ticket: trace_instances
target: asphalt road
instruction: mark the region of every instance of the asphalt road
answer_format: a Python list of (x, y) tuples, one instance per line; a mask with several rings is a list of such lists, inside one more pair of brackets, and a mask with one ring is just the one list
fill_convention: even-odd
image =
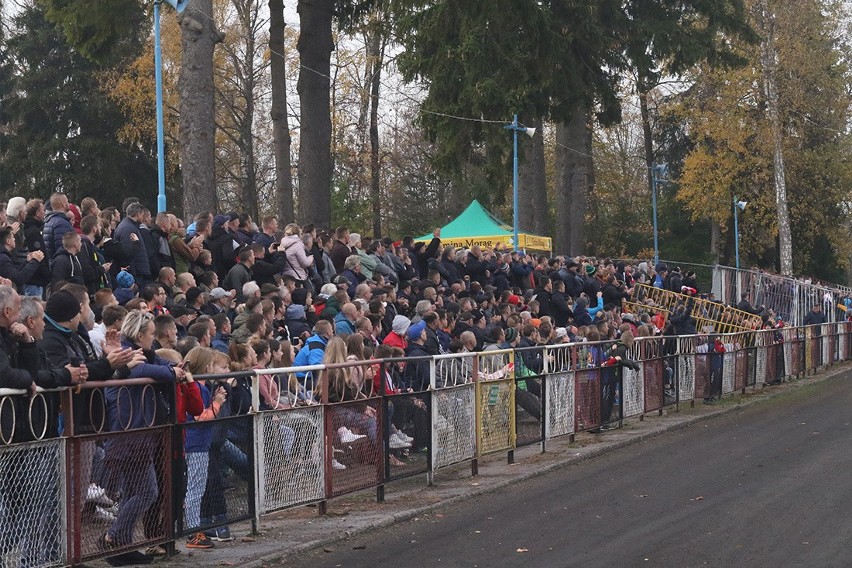
[(536, 478), (516, 487), (439, 510), (434, 513), (285, 561), (281, 566), (368, 568), (393, 567), (528, 567), (599, 566), (688, 567), (692, 566), (807, 567), (852, 566), (852, 373), (847, 373), (792, 394), (695, 424), (687, 428)]

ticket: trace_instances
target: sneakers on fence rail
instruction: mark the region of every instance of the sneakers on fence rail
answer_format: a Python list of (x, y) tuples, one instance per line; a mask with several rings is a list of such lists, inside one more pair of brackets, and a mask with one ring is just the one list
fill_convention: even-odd
[(389, 447), (392, 449), (398, 449), (409, 448), (413, 445), (408, 441), (400, 436), (398, 432), (389, 436)]
[(214, 545), (211, 539), (205, 533), (199, 532), (187, 539), (186, 546), (187, 548), (198, 549), (210, 549), (214, 547)]
[(115, 504), (108, 496), (104, 489), (96, 484), (92, 483), (89, 486), (86, 492), (86, 501), (107, 507), (111, 507)]
[(352, 443), (363, 439), (367, 437), (365, 435), (361, 435), (355, 434), (345, 426), (343, 426), (338, 429), (338, 434), (341, 442), (346, 443)]
[(396, 435), (401, 439), (406, 442), (411, 443), (414, 441), (414, 438), (406, 434), (401, 430), (397, 430)]
[(335, 459), (332, 459), (332, 466), (333, 470), (337, 470), (339, 471), (346, 470), (347, 466), (341, 463)]

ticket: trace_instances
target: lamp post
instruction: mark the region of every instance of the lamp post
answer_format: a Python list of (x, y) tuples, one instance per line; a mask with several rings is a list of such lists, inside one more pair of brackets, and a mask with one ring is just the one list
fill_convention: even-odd
[(513, 131), (513, 247), (515, 251), (520, 251), (519, 240), (519, 227), (518, 223), (519, 215), (519, 193), (518, 171), (519, 167), (518, 156), (518, 133), (523, 132), (532, 139), (536, 130), (535, 128), (530, 128), (519, 125), (517, 113), (515, 114), (512, 123), (504, 126), (504, 128)]
[(154, 0), (155, 69), (156, 110), (157, 132), (158, 191), (157, 208), (159, 214), (166, 211), (165, 177), (164, 152), (164, 131), (162, 79), (162, 62), (160, 20), (160, 7), (163, 1), (167, 2), (179, 13), (183, 12), (189, 0)]
[(748, 203), (745, 201), (738, 201), (735, 195), (733, 198), (734, 212), (735, 245), (735, 265), (736, 269), (740, 269), (739, 246), (738, 216), (738, 211), (744, 211)]
[(658, 227), (657, 204), (657, 187), (658, 183), (667, 181), (667, 166), (664, 162), (660, 164), (653, 164), (651, 168), (652, 194), (653, 228), (654, 252), (654, 265), (656, 266), (659, 262)]

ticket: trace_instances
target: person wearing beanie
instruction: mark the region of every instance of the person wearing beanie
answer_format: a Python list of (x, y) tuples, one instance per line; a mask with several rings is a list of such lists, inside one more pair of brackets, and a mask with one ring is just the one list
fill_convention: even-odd
[(46, 303), (44, 311), (45, 328), (40, 346), (50, 366), (54, 367), (77, 366), (86, 366), (88, 380), (106, 380), (112, 378), (117, 370), (119, 377), (127, 376), (130, 370), (142, 361), (138, 354), (131, 349), (121, 347), (117, 341), (105, 341), (101, 343), (103, 358), (97, 358), (88, 340), (81, 335), (85, 332), (80, 324), (84, 320), (89, 319), (90, 309), (88, 296), (84, 286), (75, 286), (70, 290), (62, 289), (52, 294)]
[(405, 350), (407, 346), (407, 336), (411, 323), (410, 319), (401, 315), (397, 315), (392, 322), (391, 331), (384, 339), (383, 344), (389, 345), (395, 347)]

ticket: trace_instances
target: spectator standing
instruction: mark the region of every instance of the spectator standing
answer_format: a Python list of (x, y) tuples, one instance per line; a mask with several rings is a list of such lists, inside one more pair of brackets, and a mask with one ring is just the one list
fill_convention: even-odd
[(50, 199), (50, 204), (51, 210), (44, 218), (43, 234), (44, 252), (52, 266), (55, 255), (62, 245), (62, 238), (65, 233), (74, 230), (68, 217), (69, 205), (67, 196), (61, 193), (54, 193)]
[(147, 249), (143, 241), (140, 227), (144, 216), (144, 207), (139, 203), (131, 203), (126, 210), (127, 215), (115, 229), (115, 239), (123, 248), (126, 255), (129, 259), (128, 270), (134, 277), (137, 284), (141, 287), (152, 280), (152, 276)]

